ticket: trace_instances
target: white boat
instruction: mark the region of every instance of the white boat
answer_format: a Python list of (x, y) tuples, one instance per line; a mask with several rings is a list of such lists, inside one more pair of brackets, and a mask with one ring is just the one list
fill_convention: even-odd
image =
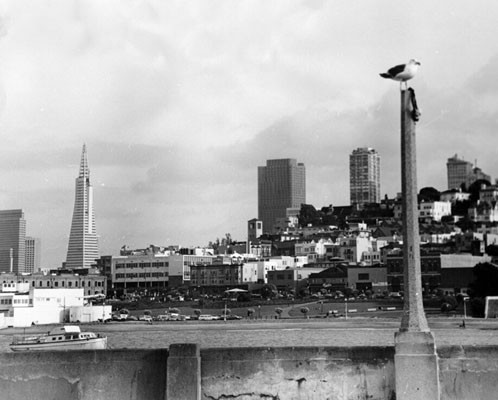
[(107, 348), (107, 338), (91, 332), (81, 332), (80, 326), (66, 325), (67, 326), (57, 327), (45, 334), (29, 336), (15, 336), (10, 346), (13, 351), (43, 351), (47, 350), (51, 351), (58, 350), (99, 350)]

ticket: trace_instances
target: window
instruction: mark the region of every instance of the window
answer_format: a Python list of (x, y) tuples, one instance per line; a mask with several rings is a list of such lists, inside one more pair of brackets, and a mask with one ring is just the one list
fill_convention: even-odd
[(358, 280), (369, 280), (369, 273), (359, 273), (358, 276)]

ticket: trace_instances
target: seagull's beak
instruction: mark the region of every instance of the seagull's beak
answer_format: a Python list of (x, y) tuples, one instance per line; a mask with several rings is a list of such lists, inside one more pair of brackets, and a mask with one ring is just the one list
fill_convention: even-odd
[(415, 63), (416, 65), (420, 65), (422, 64), (418, 61), (416, 61)]

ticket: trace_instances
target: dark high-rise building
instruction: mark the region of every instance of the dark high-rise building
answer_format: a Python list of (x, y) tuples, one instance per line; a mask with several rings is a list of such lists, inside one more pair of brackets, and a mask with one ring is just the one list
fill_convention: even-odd
[(258, 166), (258, 218), (263, 224), (263, 233), (271, 233), (278, 219), (286, 218), (294, 211), (300, 208), (306, 201), (305, 168), (304, 163), (299, 163), (294, 159), (278, 159), (276, 160), (267, 160), (266, 166)]
[(358, 148), (352, 152), (349, 159), (350, 181), (350, 204), (363, 205), (369, 203), (380, 203), (380, 156), (373, 148)]
[(6, 210), (0, 211), (0, 272), (6, 272), (21, 273), (25, 272), (25, 250), (26, 228), (26, 222), (24, 218), (24, 212), (20, 209), (16, 209), (14, 210)]
[(76, 179), (75, 192), (75, 201), (66, 261), (65, 267), (69, 269), (82, 268), (89, 268), (99, 257), (98, 237), (96, 232), (93, 202), (93, 188), (90, 183), (90, 172), (88, 166), (86, 150), (86, 146), (84, 144), (82, 152), (79, 175)]
[(33, 273), (38, 271), (40, 267), (40, 260), (41, 256), (40, 251), (40, 239), (32, 237), (26, 237), (25, 242), (25, 272), (29, 273)]

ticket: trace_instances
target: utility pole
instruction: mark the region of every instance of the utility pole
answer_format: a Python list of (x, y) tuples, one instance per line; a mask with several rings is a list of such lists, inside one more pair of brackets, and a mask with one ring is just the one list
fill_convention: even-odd
[(402, 332), (414, 331), (419, 332), (430, 332), (423, 307), (421, 276), (420, 247), (420, 241), (418, 215), (416, 160), (415, 118), (418, 118), (414, 90), (410, 89), (401, 91), (401, 157), (402, 203), (403, 247), (404, 281), (404, 307), (400, 330)]
[(437, 355), (433, 336), (429, 328), (423, 307), (421, 277), (420, 248), (417, 193), (415, 124), (420, 116), (414, 90), (410, 88), (401, 90), (401, 160), (403, 244), (404, 278), (404, 308), (399, 331), (395, 335), (395, 371), (396, 399), (401, 400), (439, 400), (440, 396), (439, 383), (439, 375)]

